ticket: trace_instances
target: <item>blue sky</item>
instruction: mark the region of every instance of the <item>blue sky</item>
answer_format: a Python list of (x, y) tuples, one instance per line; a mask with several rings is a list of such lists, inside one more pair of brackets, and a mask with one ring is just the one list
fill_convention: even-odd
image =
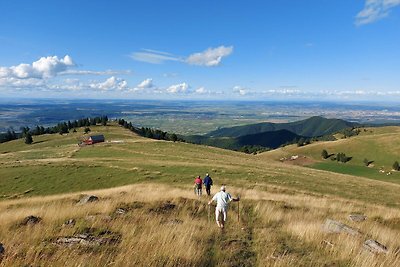
[(17, 1), (6, 0), (0, 2), (0, 97), (106, 98), (159, 99), (245, 99), (270, 100), (274, 99), (341, 100), (400, 100), (400, 0), (329, 0), (232, 1), (26, 1)]

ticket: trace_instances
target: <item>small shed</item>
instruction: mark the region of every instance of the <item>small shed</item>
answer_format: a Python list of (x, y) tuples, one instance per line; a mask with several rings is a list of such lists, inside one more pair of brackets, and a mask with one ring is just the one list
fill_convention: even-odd
[(97, 143), (100, 143), (105, 141), (105, 139), (104, 135), (94, 135), (92, 136), (88, 136), (90, 137), (86, 140), (84, 142), (89, 145)]

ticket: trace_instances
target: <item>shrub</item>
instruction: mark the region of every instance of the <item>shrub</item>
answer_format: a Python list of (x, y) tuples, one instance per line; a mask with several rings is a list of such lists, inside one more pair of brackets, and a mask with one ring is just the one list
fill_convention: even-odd
[(395, 161), (392, 166), (393, 170), (399, 171), (400, 169), (400, 167), (398, 161)]

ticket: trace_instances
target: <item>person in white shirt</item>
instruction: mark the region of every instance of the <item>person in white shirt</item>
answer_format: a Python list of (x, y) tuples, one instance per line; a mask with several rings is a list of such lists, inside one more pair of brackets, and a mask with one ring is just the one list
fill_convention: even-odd
[[(213, 197), (208, 203), (209, 206), (214, 201), (216, 201), (217, 205), (215, 210), (216, 220), (217, 225), (222, 229), (224, 226), (227, 219), (227, 211), (229, 202), (234, 201), (238, 201), (240, 200), (239, 196), (238, 198), (233, 198), (230, 194), (226, 192), (226, 186), (222, 184), (220, 192), (216, 193)], [(223, 219), (220, 223), (219, 218), (219, 217), (222, 212), (223, 218)]]

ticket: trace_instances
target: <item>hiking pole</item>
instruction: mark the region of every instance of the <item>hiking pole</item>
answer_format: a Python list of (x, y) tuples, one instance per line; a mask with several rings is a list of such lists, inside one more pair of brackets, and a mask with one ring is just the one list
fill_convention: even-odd
[(208, 205), (208, 223), (210, 223), (210, 211), (211, 207), (210, 206), (212, 205)]
[(237, 214), (238, 220), (238, 224), (240, 224), (240, 195), (238, 195), (238, 202), (237, 200), (238, 206), (238, 216)]

